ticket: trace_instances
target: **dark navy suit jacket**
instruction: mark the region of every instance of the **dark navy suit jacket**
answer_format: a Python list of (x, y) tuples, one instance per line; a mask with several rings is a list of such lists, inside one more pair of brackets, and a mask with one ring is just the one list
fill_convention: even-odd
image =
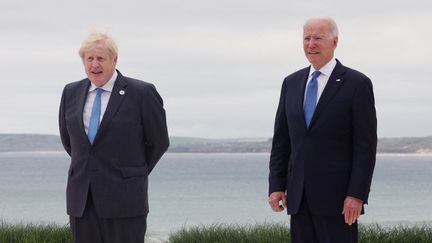
[(298, 71), (286, 77), (283, 83), (279, 104), (276, 116), (270, 161), (269, 188), (269, 193), (281, 191), (287, 193), (288, 205), (287, 210), (289, 214), (297, 214), (303, 195), (307, 198), (309, 209), (313, 214), (327, 216), (335, 216), (341, 214), (345, 197), (350, 196), (363, 200), (367, 204), (376, 157), (377, 136), (376, 131), (377, 125), (373, 91), (370, 79), (363, 74), (359, 72), (344, 66), (338, 61), (319, 100), (309, 128), (306, 127), (303, 110), (304, 93), (310, 67)]
[(71, 157), (67, 187), (67, 213), (72, 216), (78, 217), (82, 216), (90, 187), (97, 214), (103, 218), (113, 218), (130, 217), (148, 214), (148, 176), (170, 144), (167, 131), (165, 112), (161, 98), (153, 85), (142, 81), (125, 77), (119, 71), (107, 107), (93, 144), (89, 142), (83, 123), (83, 110), (90, 83), (88, 79), (83, 80), (66, 85), (62, 95), (59, 116), (59, 125), (61, 138), (64, 148)]

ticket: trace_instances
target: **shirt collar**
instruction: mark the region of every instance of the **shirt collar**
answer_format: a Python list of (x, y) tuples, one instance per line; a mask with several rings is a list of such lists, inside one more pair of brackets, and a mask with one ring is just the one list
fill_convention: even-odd
[[(106, 83), (101, 87), (98, 88), (100, 88), (107, 92), (112, 92), (112, 90), (118, 75), (117, 71), (115, 70), (112, 76), (108, 82)], [(88, 92), (92, 92), (98, 87), (91, 83), (91, 85), (88, 91)]]
[[(330, 76), (337, 63), (335, 58), (332, 58), (330, 61), (319, 70), (320, 72), (328, 77)], [(309, 77), (314, 73), (312, 72), (316, 71), (312, 65), (311, 66), (309, 76)]]

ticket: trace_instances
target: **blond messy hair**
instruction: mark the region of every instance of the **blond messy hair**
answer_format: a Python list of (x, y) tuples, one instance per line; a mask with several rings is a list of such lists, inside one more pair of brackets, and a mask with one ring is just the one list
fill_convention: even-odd
[(102, 43), (106, 46), (110, 54), (113, 58), (117, 58), (118, 54), (118, 51), (117, 46), (115, 42), (108, 34), (97, 32), (91, 32), (82, 43), (80, 48), (79, 51), (79, 56), (83, 59), (84, 59), (84, 55), (86, 51), (93, 47), (95, 44)]

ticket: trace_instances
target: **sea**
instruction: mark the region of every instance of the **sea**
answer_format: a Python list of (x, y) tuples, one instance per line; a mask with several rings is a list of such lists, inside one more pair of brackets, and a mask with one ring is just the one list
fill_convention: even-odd
[[(149, 198), (150, 208), (147, 231), (149, 235), (165, 237), (171, 233), (183, 228), (221, 224), (231, 224), (288, 223), (289, 217), (284, 213), (273, 213), (267, 203), (268, 189), (268, 168), (269, 154), (265, 153), (234, 154), (230, 153), (225, 154), (207, 153), (203, 154), (187, 153), (166, 153), (149, 177)], [(65, 212), (65, 189), (70, 157), (64, 152), (0, 152), (0, 220), (13, 224), (17, 223), (68, 224), (68, 218)], [(359, 219), (360, 223), (378, 223), (382, 225), (415, 224), (432, 224), (432, 154), (378, 154), (369, 201), (365, 208), (366, 214)]]

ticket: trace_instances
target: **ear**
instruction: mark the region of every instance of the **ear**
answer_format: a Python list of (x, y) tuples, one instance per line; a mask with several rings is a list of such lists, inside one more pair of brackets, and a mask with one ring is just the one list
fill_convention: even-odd
[(333, 41), (334, 49), (336, 49), (338, 42), (338, 37), (334, 37)]

